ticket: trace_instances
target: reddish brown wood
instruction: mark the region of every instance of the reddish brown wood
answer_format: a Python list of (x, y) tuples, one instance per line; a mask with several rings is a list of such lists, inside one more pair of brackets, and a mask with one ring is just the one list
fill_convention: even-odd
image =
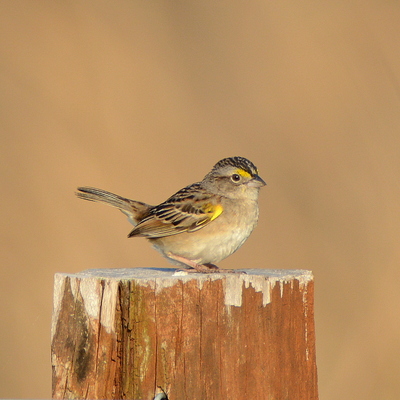
[(166, 390), (170, 400), (186, 400), (317, 399), (317, 382), (313, 304), (313, 277), (309, 271), (246, 270), (248, 274), (197, 274), (175, 275), (172, 269), (150, 269), (92, 270), (72, 275), (56, 273), (52, 335), (53, 398), (112, 399), (153, 399), (158, 385)]

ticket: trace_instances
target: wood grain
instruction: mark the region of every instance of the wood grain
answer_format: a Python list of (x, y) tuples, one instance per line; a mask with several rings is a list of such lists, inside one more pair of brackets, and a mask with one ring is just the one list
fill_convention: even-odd
[(167, 391), (170, 400), (253, 399), (318, 399), (313, 304), (313, 276), (309, 271), (291, 270), (246, 270), (247, 274), (175, 274), (173, 269), (132, 269), (91, 270), (76, 274), (55, 274), (55, 285), (52, 336), (53, 398), (112, 399), (153, 399), (159, 385)]

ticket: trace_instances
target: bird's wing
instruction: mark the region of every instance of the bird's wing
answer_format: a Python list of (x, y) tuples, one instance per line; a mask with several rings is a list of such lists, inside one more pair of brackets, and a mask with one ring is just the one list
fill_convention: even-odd
[(219, 196), (207, 193), (199, 184), (194, 184), (181, 190), (163, 203), (152, 208), (148, 216), (143, 219), (131, 232), (128, 237), (139, 236), (150, 238), (156, 238), (174, 235), (184, 232), (193, 232), (202, 228), (222, 214), (223, 210)]

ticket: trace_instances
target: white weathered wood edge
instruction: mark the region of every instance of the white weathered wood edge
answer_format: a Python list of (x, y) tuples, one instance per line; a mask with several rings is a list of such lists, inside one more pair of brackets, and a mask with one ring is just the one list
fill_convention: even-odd
[[(60, 309), (64, 289), (65, 277), (70, 278), (72, 292), (75, 298), (78, 290), (84, 301), (86, 312), (94, 319), (100, 319), (101, 324), (108, 330), (113, 330), (116, 301), (117, 301), (118, 283), (122, 280), (135, 280), (137, 284), (150, 287), (159, 293), (164, 289), (172, 286), (179, 282), (186, 282), (192, 280), (197, 280), (200, 290), (206, 281), (222, 279), (225, 293), (225, 306), (241, 307), (243, 286), (247, 289), (250, 285), (257, 292), (262, 292), (264, 307), (271, 302), (271, 293), (276, 284), (280, 284), (281, 296), (283, 295), (284, 284), (298, 280), (300, 288), (307, 291), (307, 285), (314, 279), (311, 271), (305, 270), (242, 269), (247, 274), (233, 273), (220, 273), (204, 274), (181, 272), (171, 268), (117, 268), (113, 269), (91, 269), (72, 274), (64, 273), (55, 274), (54, 295), (54, 303), (52, 326), (52, 338), (55, 332), (55, 326)], [(99, 284), (103, 280), (103, 287)]]

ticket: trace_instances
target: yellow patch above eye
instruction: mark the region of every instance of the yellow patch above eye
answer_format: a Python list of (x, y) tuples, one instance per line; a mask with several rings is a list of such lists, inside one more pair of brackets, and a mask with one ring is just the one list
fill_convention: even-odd
[(204, 210), (207, 214), (211, 214), (210, 216), (210, 220), (212, 221), (222, 214), (223, 210), (223, 209), (222, 205), (214, 205), (210, 204), (206, 206)]
[(234, 172), (237, 174), (238, 174), (243, 177), (247, 178), (251, 178), (251, 174), (250, 174), (246, 171), (242, 169), (238, 169)]

